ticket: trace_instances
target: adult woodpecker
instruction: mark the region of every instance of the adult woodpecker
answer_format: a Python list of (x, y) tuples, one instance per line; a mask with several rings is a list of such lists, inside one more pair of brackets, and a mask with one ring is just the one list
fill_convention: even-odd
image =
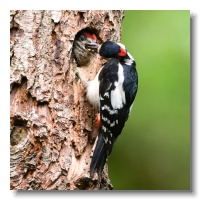
[[(109, 59), (109, 61), (101, 67), (94, 80), (90, 81), (87, 85), (87, 96), (91, 103), (95, 104), (98, 108), (100, 115), (100, 127), (98, 136), (95, 143), (96, 145), (94, 150), (92, 159), (90, 167), (90, 177), (93, 178), (95, 171), (97, 171), (99, 180), (101, 180), (101, 174), (108, 156), (111, 154), (113, 146), (117, 138), (120, 134), (129, 116), (137, 92), (138, 86), (138, 75), (136, 69), (136, 64), (132, 56), (127, 51), (124, 45), (122, 44), (111, 41), (105, 41), (98, 49), (99, 54), (103, 57)], [(85, 47), (92, 49), (93, 47), (89, 42)]]
[[(82, 31), (76, 35), (73, 45), (73, 48), (72, 53), (75, 59), (78, 66), (83, 66), (88, 64), (90, 60), (93, 55), (93, 51), (95, 50), (96, 51), (97, 46), (98, 48), (96, 41), (97, 38), (96, 37), (91, 31), (87, 30), (84, 30)], [(91, 44), (89, 45), (93, 48), (91, 49), (86, 48), (87, 43), (88, 44)]]

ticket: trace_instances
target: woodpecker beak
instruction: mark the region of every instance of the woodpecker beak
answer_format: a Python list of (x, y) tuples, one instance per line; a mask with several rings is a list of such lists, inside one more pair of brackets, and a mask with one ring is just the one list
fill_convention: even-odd
[(98, 44), (94, 42), (89, 42), (91, 43), (86, 43), (85, 46), (85, 48), (92, 52), (98, 52)]

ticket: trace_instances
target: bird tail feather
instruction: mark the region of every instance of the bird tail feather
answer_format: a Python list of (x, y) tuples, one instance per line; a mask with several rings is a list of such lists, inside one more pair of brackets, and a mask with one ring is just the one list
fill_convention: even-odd
[(99, 180), (101, 180), (101, 174), (103, 169), (106, 162), (107, 154), (106, 155), (106, 150), (104, 141), (103, 136), (100, 132), (99, 134), (96, 140), (97, 140), (95, 149), (93, 155), (90, 167), (90, 177), (93, 178), (95, 171), (96, 169), (97, 171)]

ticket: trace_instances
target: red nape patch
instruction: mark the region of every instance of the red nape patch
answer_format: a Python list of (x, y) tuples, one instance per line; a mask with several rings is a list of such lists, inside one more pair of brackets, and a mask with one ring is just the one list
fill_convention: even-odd
[(118, 53), (118, 56), (123, 57), (125, 57), (127, 54), (126, 50), (121, 47), (120, 48), (120, 53)]
[(99, 129), (101, 125), (101, 123), (100, 114), (98, 112), (95, 116), (95, 126)]
[(96, 40), (97, 39), (95, 35), (96, 34), (91, 34), (87, 32), (84, 32), (84, 35), (88, 38), (92, 38), (90, 39)]

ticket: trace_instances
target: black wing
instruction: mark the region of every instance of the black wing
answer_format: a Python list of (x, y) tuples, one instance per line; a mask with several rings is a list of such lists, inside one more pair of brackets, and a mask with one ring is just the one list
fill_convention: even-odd
[[(117, 138), (120, 134), (128, 118), (129, 114), (130, 108), (134, 100), (137, 90), (137, 73), (135, 67), (133, 66), (124, 65), (120, 64), (118, 59), (113, 59), (106, 63), (99, 76), (100, 86), (99, 85), (100, 99), (100, 108), (101, 128), (101, 132), (103, 135), (108, 156), (111, 153), (113, 145)], [(126, 79), (121, 79), (122, 76), (130, 78)]]
[[(101, 173), (105, 164), (107, 156), (110, 155), (114, 144), (117, 138), (120, 134), (123, 128), (128, 117), (131, 105), (133, 102), (136, 95), (138, 82), (137, 73), (134, 64), (131, 66), (121, 65), (117, 59), (113, 59), (106, 63), (99, 74), (99, 80), (100, 84), (99, 88), (100, 102), (100, 109), (101, 127), (97, 139), (97, 143), (93, 154), (92, 161), (90, 167), (90, 177), (92, 178), (96, 169), (98, 174), (99, 180), (101, 179)], [(119, 75), (122, 75), (122, 77), (129, 77), (123, 80), (119, 80)], [(124, 93), (119, 90), (123, 89)], [(117, 103), (119, 102), (119, 106)]]

